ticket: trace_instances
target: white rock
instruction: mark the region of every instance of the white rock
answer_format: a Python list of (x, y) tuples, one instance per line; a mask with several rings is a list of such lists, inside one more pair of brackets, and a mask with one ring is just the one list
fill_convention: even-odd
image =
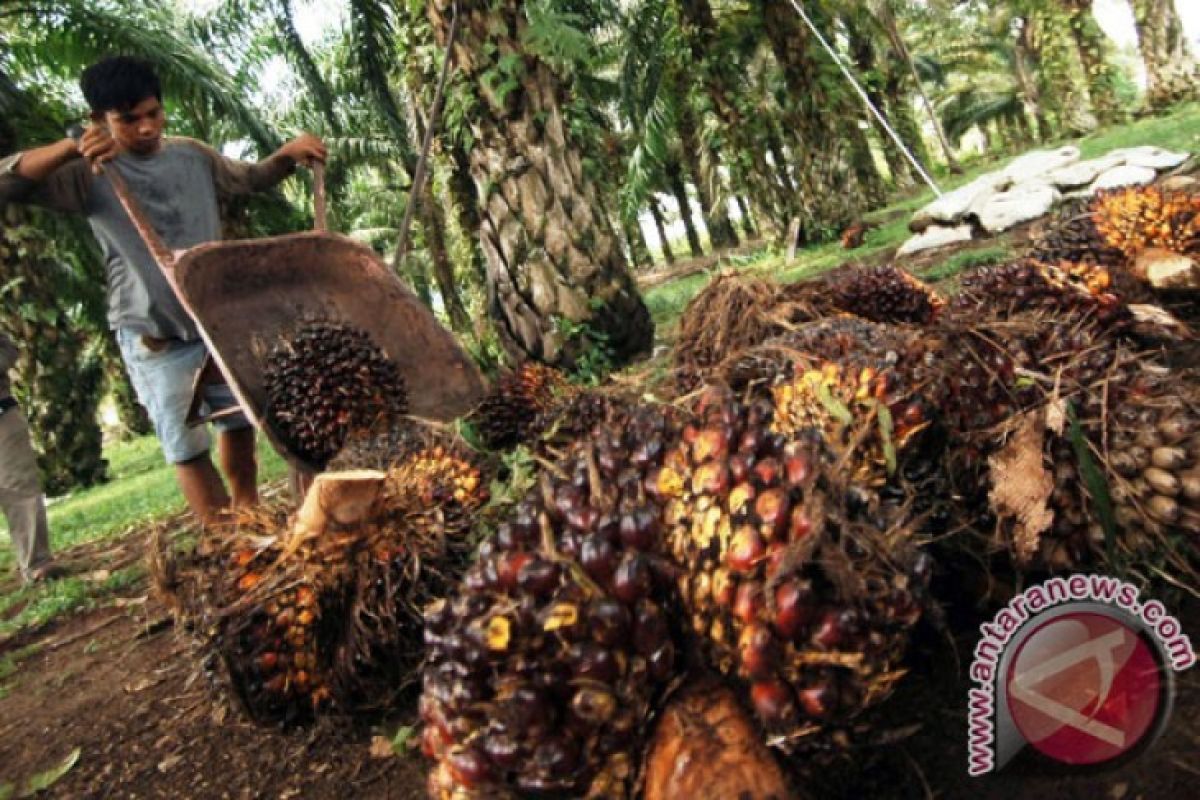
[(1056, 150), (1044, 151), (1032, 151), (1017, 158), (1003, 170), (1003, 174), (1010, 178), (1013, 183), (1019, 184), (1034, 179), (1042, 178), (1049, 172), (1078, 162), (1081, 156), (1079, 149), (1073, 146), (1065, 146)]
[(972, 230), (970, 225), (962, 225), (954, 227), (946, 227), (934, 225), (929, 227), (922, 233), (909, 239), (897, 250), (897, 255), (901, 256), (965, 241), (969, 241), (972, 237)]
[(1090, 186), (1088, 191), (1092, 194), (1100, 190), (1133, 185), (1145, 185), (1154, 181), (1157, 176), (1156, 170), (1148, 167), (1124, 165), (1108, 170), (1101, 174)]
[(991, 194), (1010, 183), (1010, 179), (999, 173), (988, 173), (953, 191), (947, 193), (916, 212), (910, 227), (914, 230), (922, 230), (932, 223), (954, 224), (959, 222), (980, 195)]
[(993, 197), (976, 212), (980, 226), (990, 233), (998, 233), (1009, 229), (1019, 224), (1044, 216), (1060, 200), (1061, 194), (1051, 184), (1035, 181), (1031, 181), (1014, 187), (1009, 191), (998, 194)]
[(1141, 146), (1112, 151), (1108, 156), (1113, 157), (1120, 157), (1123, 163), (1130, 166), (1143, 167), (1161, 171), (1175, 168), (1187, 160), (1190, 154), (1173, 152), (1154, 146)]
[(1089, 186), (1101, 173), (1123, 164), (1123, 159), (1109, 155), (1099, 158), (1081, 162), (1052, 170), (1044, 176), (1045, 181), (1061, 189), (1072, 189)]

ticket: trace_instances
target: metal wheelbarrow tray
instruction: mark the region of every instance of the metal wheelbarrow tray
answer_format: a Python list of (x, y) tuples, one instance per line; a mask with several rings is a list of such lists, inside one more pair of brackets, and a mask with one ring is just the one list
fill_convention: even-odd
[(317, 468), (289, 450), (268, 420), (264, 373), (266, 358), (273, 346), (313, 318), (344, 322), (363, 330), (395, 362), (407, 385), (409, 411), (414, 415), (446, 422), (476, 405), (485, 388), (481, 374), (450, 333), (438, 323), (432, 312), (384, 265), (372, 249), (345, 236), (325, 232), (323, 171), (318, 165), (316, 172), (316, 231), (259, 239), (208, 243), (188, 249), (177, 256), (169, 251), (144, 217), (116, 170), (107, 170), (119, 198), (185, 309), (194, 319), (210, 353), (249, 418), (291, 465), (311, 472)]

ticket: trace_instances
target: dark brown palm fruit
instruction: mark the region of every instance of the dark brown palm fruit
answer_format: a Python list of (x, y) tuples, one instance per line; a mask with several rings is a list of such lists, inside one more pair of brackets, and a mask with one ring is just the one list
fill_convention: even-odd
[(292, 337), (278, 343), (266, 357), (264, 371), (267, 419), (293, 453), (320, 469), (340, 450), (348, 434), (355, 429), (370, 427), (379, 417), (403, 414), (407, 407), (407, 388), (396, 364), (372, 341), (367, 333), (350, 325), (331, 321), (306, 322)]
[(1178, 191), (1165, 190), (1156, 186), (1118, 188), (1098, 193), (1091, 205), (1095, 227), (1106, 244), (1124, 254), (1126, 261), (1132, 263), (1144, 250), (1156, 248), (1182, 254), (1195, 254), (1200, 252), (1200, 194)]
[(915, 544), (903, 509), (887, 508), (866, 488), (847, 482), (816, 435), (790, 439), (772, 431), (773, 409), (765, 398), (745, 404), (711, 393), (700, 402), (697, 422), (689, 425), (656, 478), (659, 492), (670, 498), (665, 520), (673, 559), (685, 568), (678, 582), (692, 629), (714, 667), (739, 685), (772, 744), (790, 751), (802, 747), (811, 734), (842, 723), (885, 697), (900, 673), (898, 666), (912, 627), (922, 615), (929, 565)]
[(1006, 264), (978, 268), (965, 274), (961, 281), (960, 291), (950, 303), (948, 312), (960, 316), (983, 313), (996, 317), (1037, 310), (1058, 313), (1070, 312), (1090, 315), (1105, 327), (1118, 327), (1128, 319), (1128, 311), (1118, 298), (1107, 291), (1107, 287), (1098, 292), (1088, 288), (1086, 280), (1078, 281), (1058, 267), (1026, 259)]
[(578, 442), (558, 464), (541, 472), (538, 485), (480, 547), (477, 558), (457, 588), (425, 610), (426, 661), (420, 705), (423, 751), (436, 762), (428, 784), (434, 797), (544, 796), (614, 798), (631, 796), (649, 715), (664, 687), (676, 675), (672, 568), (661, 556), (661, 519), (653, 477), (676, 436), (674, 425), (657, 408), (641, 407), (610, 419), (594, 436)]
[(568, 447), (572, 443), (589, 435), (612, 414), (622, 407), (628, 408), (628, 402), (616, 395), (595, 390), (580, 389), (562, 397), (562, 402), (540, 413), (532, 428), (534, 450), (539, 454), (552, 456)]
[(945, 305), (944, 299), (929, 286), (904, 270), (892, 265), (881, 266), (855, 269), (842, 273), (840, 279), (832, 280), (833, 302), (837, 309), (878, 323), (928, 325)]
[(1120, 267), (1125, 261), (1125, 254), (1105, 241), (1097, 228), (1089, 199), (1079, 199), (1064, 204), (1056, 215), (1033, 240), (1027, 254), (1030, 260), (1054, 266), (1068, 264), (1087, 265), (1104, 268)]
[(882, 324), (851, 316), (842, 315), (800, 324), (792, 329), (754, 348), (732, 355), (721, 365), (718, 375), (720, 382), (739, 393), (770, 387), (825, 362), (834, 362), (856, 370), (870, 368), (876, 371), (887, 368), (900, 373), (913, 385), (923, 384), (928, 366), (936, 361), (937, 339), (909, 328)]
[(478, 433), (483, 444), (491, 450), (504, 450), (534, 439), (547, 414), (551, 414), (579, 390), (568, 382), (565, 374), (553, 368), (534, 362), (526, 362), (510, 373), (503, 376), (495, 382), (486, 396), (468, 417)]

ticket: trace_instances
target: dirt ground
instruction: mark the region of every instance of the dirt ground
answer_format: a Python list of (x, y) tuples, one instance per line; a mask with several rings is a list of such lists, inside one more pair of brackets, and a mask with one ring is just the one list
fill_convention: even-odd
[[(32, 651), (7, 681), (8, 694), (0, 700), (0, 783), (17, 784), (59, 764), (77, 747), (81, 754), (72, 770), (40, 796), (64, 798), (423, 798), (424, 766), (418, 754), (380, 758), (371, 755), (371, 738), (414, 722), (415, 702), (375, 728), (333, 718), (312, 729), (277, 730), (255, 726), (214, 692), (213, 685), (147, 585), (132, 586), (113, 606), (82, 614), (0, 645), (0, 657)], [(1200, 678), (1195, 670), (1181, 676), (1175, 713), (1164, 737), (1139, 759), (1105, 773), (1071, 776), (1024, 756), (997, 776), (969, 779), (965, 770), (965, 658), (975, 644), (969, 633), (955, 641), (931, 631), (913, 653), (912, 674), (895, 697), (878, 710), (873, 729), (893, 733), (892, 742), (801, 769), (797, 784), (809, 798), (958, 798), (984, 800), (1018, 797), (1093, 800), (1173, 800), (1191, 796), (1200, 772), (1195, 757), (1200, 741)], [(131, 560), (141, 550), (145, 535), (131, 535), (114, 546), (65, 554), (65, 562), (78, 569), (86, 554), (91, 570)], [(1176, 609), (1188, 631), (1200, 631), (1200, 601)]]

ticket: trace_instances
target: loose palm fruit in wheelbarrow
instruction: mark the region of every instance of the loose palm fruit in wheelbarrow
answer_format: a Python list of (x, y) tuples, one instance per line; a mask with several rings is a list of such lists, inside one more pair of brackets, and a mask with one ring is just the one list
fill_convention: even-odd
[(308, 322), (292, 336), (278, 343), (268, 355), (264, 372), (268, 419), (292, 452), (320, 469), (341, 449), (351, 431), (369, 427), (382, 417), (403, 414), (407, 407), (407, 388), (396, 364), (372, 341), (367, 333), (348, 324), (326, 321)]
[(430, 794), (437, 798), (519, 796), (630, 798), (651, 710), (667, 684), (678, 674), (676, 638), (672, 629), (675, 572), (659, 555), (662, 534), (652, 475), (674, 437), (673, 425), (658, 409), (643, 407), (610, 419), (599, 433), (576, 444), (563, 460), (539, 474), (539, 483), (480, 548), (478, 558), (457, 589), (425, 611), (427, 657), (420, 705), (423, 751), (436, 762), (429, 779)]

